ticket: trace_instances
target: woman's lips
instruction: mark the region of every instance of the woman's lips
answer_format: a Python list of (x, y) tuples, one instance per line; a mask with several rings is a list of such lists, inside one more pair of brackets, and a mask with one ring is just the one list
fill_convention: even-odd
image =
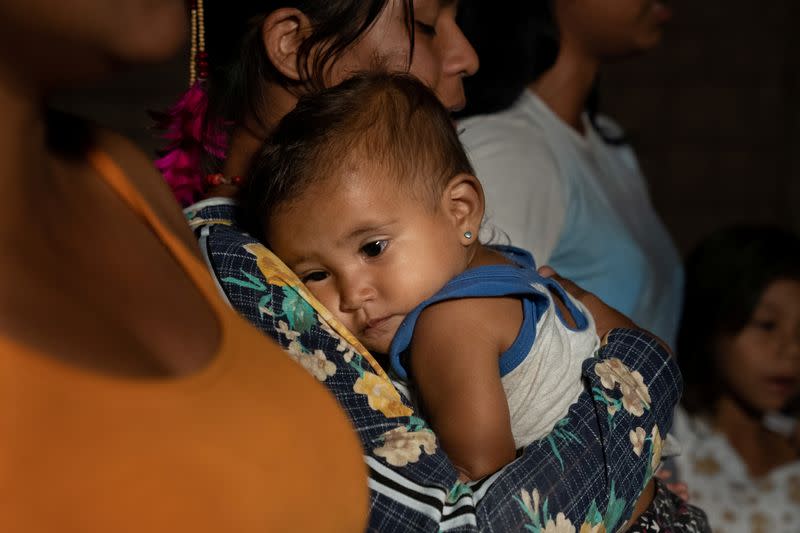
[(797, 378), (792, 377), (774, 376), (766, 379), (767, 387), (774, 392), (784, 395), (789, 395), (797, 392), (799, 383)]
[(456, 103), (448, 107), (448, 111), (451, 113), (457, 113), (461, 111), (465, 108), (467, 103), (465, 97), (461, 97)]

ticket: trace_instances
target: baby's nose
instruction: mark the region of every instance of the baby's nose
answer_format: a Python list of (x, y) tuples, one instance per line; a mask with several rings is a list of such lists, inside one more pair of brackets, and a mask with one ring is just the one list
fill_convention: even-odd
[(353, 280), (346, 280), (341, 284), (340, 291), (340, 308), (342, 312), (353, 312), (362, 308), (363, 304), (374, 296), (374, 291), (366, 280), (359, 276), (355, 276)]

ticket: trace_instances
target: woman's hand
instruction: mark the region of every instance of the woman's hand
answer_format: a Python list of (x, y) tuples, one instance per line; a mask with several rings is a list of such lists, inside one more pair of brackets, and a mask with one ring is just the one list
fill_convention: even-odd
[[(643, 329), (636, 325), (630, 318), (608, 305), (592, 293), (583, 289), (570, 280), (559, 276), (551, 266), (543, 266), (538, 269), (539, 274), (545, 277), (554, 279), (574, 298), (582, 303), (589, 311), (594, 319), (598, 337), (603, 341), (610, 331), (616, 328)], [(662, 339), (652, 335), (668, 352), (673, 353), (668, 346)]]
[(669, 490), (680, 497), (684, 502), (688, 502), (689, 498), (689, 490), (687, 484), (680, 482), (670, 482), (674, 473), (671, 470), (661, 467), (654, 475), (664, 482)]
[(573, 282), (558, 275), (552, 267), (546, 266), (538, 268), (538, 272), (544, 277), (551, 278), (558, 282), (570, 295), (579, 301), (589, 310), (593, 317), (595, 322), (598, 336), (602, 339), (607, 335), (609, 331), (615, 328), (620, 328), (639, 329), (637, 325), (626, 316), (615, 309), (606, 304), (592, 293), (583, 289)]

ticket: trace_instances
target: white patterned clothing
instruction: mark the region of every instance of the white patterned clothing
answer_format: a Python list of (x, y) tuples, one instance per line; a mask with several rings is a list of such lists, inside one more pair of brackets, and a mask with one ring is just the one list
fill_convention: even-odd
[(767, 475), (757, 479), (751, 478), (743, 461), (723, 434), (714, 431), (702, 418), (690, 416), (682, 408), (677, 408), (672, 431), (680, 439), (684, 453), (672, 459), (676, 478), (688, 485), (691, 503), (701, 508), (706, 512), (714, 533), (800, 533), (800, 460), (770, 471)]

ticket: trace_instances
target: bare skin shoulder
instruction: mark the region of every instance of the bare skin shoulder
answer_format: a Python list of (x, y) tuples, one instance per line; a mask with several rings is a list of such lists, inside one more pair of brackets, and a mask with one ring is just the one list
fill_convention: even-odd
[(492, 473), (515, 459), (516, 451), (510, 424), (508, 405), (500, 378), (498, 363), (499, 355), (514, 342), (522, 322), (522, 307), (519, 300), (511, 298), (468, 298), (438, 303), (426, 309), (417, 323), (411, 349), (412, 353), (411, 370), (422, 395), (425, 411), (453, 462), (466, 479), (476, 479)]
[[(27, 216), (36, 217), (36, 225), (18, 219), (16, 227), (26, 227), (24, 234), (7, 233), (2, 235), (4, 248), (11, 251), (0, 265), (0, 271), (15, 282), (4, 287), (0, 301), (0, 329), (13, 340), (34, 350), (91, 370), (120, 375), (148, 377), (187, 374), (204, 366), (216, 351), (220, 336), (218, 321), (209, 304), (168, 249), (86, 160), (75, 161), (52, 156), (39, 167), (39, 175), (27, 185), (24, 195), (37, 205)], [(128, 142), (109, 132), (97, 132), (95, 145), (111, 157), (154, 210), (157, 217), (199, 258), (196, 246), (176, 204), (172, 200), (146, 156)]]

